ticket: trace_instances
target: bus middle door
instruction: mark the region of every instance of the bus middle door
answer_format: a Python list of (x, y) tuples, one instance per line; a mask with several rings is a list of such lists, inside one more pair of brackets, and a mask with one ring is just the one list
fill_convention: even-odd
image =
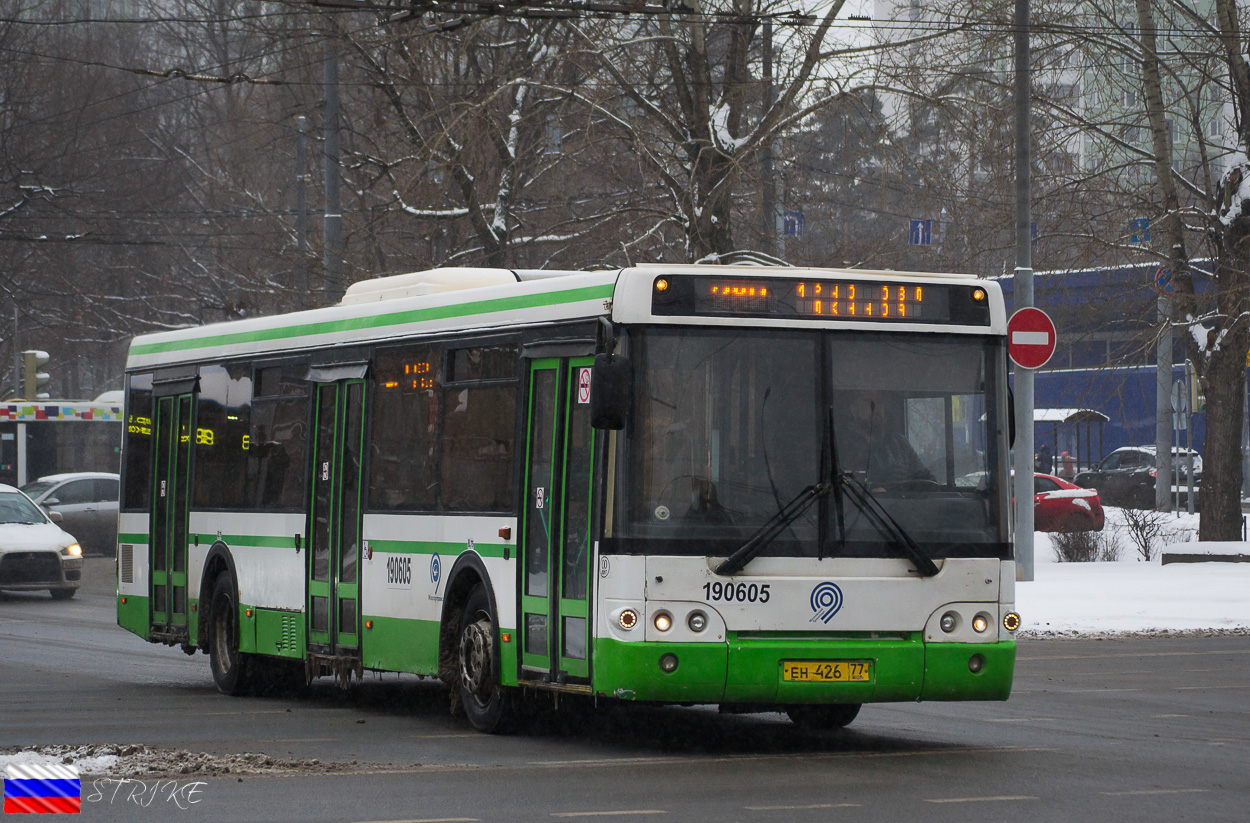
[(150, 636), (186, 640), (188, 635), (187, 607), (188, 523), (191, 477), (191, 454), (194, 441), (194, 392), (172, 389), (179, 393), (166, 393), (155, 398), (155, 452), (153, 464), (153, 491), (150, 527)]
[(311, 652), (326, 656), (359, 658), (360, 572), (361, 538), (361, 481), (365, 384), (363, 380), (342, 380), (329, 383), (314, 383), (314, 402), (313, 481), (309, 506), (307, 591), (308, 641)]
[(583, 684), (589, 683), (590, 620), (588, 591), (589, 569), (592, 561), (591, 518), (594, 431), (590, 423), (589, 387), (592, 358), (538, 358), (530, 363), (526, 462), (524, 476), (520, 563), (523, 576), (520, 623), (522, 680)]

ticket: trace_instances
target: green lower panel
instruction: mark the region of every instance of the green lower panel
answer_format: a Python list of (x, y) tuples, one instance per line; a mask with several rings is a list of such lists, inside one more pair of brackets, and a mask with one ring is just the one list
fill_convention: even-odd
[[(728, 683), (724, 699), (728, 702), (793, 704), (886, 702), (915, 700), (920, 696), (924, 671), (925, 649), (921, 636), (917, 633), (890, 640), (849, 638), (799, 640), (779, 638), (730, 638)], [(782, 662), (788, 660), (846, 660), (871, 662), (872, 678), (870, 682), (824, 683), (782, 681)]]
[[(1007, 700), (1011, 691), (1016, 653), (1016, 643), (1012, 641), (988, 644), (930, 644), (926, 651), (924, 685), (920, 700)], [(968, 661), (978, 654), (984, 661), (978, 672), (972, 672)]]
[(439, 625), (436, 621), (364, 616), (363, 621), (372, 621), (372, 628), (365, 627), (362, 633), (361, 648), (362, 664), (365, 668), (431, 675), (436, 675), (438, 667), (438, 651)]
[(188, 632), (188, 643), (192, 646), (199, 646), (199, 640), (198, 636), (199, 624), (198, 614), (199, 604), (198, 599), (189, 599), (188, 602), (187, 628)]
[[(517, 632), (513, 629), (501, 630), (500, 659), (500, 683), (505, 686), (516, 686), (519, 681), (518, 675), (519, 667), (518, 659), (519, 643)], [(504, 635), (508, 636), (509, 640), (501, 641)]]
[[(1015, 657), (1015, 642), (984, 644), (925, 644), (918, 632), (894, 638), (731, 638), (728, 643), (629, 643), (603, 638), (594, 641), (593, 687), (596, 694), (633, 700), (667, 702), (708, 702), (779, 705), (798, 704), (892, 702), (922, 700), (1004, 700), (1010, 693)], [(872, 674), (871, 682), (821, 683), (782, 681), (782, 662), (798, 660), (825, 661), (870, 661)], [(667, 674), (659, 668), (660, 657), (669, 652), (678, 657), (678, 668)], [(977, 674), (969, 670), (969, 658), (979, 654), (985, 663)]]
[(257, 614), (255, 608), (240, 604), (238, 608), (238, 651), (245, 653), (254, 653), (258, 651), (256, 643), (256, 632)]
[[(606, 638), (594, 640), (593, 678), (592, 685), (595, 693), (618, 698), (647, 701), (682, 702), (720, 702), (725, 689), (727, 646), (722, 643), (660, 643), (646, 642), (628, 643)], [(664, 673), (659, 666), (660, 658), (669, 652), (677, 656), (679, 665), (672, 673)]]
[(120, 627), (144, 638), (148, 637), (150, 611), (149, 600), (146, 596), (128, 595), (117, 595), (117, 622)]
[(300, 659), (304, 658), (305, 642), (305, 624), (303, 612), (266, 609), (256, 609), (255, 614), (255, 652), (282, 657)]

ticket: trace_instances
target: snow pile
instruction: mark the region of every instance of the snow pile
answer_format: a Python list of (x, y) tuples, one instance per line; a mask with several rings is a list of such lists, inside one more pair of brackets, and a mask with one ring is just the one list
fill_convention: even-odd
[(326, 762), (316, 759), (285, 759), (257, 753), (239, 753), (220, 755), (185, 750), (154, 748), (136, 744), (100, 744), (96, 745), (52, 745), (23, 748), (0, 748), (0, 771), (10, 763), (33, 764), (65, 764), (77, 767), (81, 775), (123, 775), (128, 778), (282, 774), (317, 774), (347, 772), (364, 768), (356, 762)]
[(1231, 227), (1236, 220), (1250, 215), (1250, 161), (1243, 147), (1239, 149), (1227, 158), (1228, 166), (1220, 181), (1219, 190), (1224, 195), (1218, 209), (1218, 217), (1224, 226)]
[(1118, 560), (1108, 562), (1058, 563), (1054, 542), (1060, 536), (1043, 533), (1035, 533), (1033, 581), (1016, 583), (1016, 608), (1023, 618), (1022, 636), (1047, 636), (1194, 633), (1250, 634), (1250, 563), (1176, 563), (1163, 566), (1159, 557), (1164, 551), (1191, 554), (1250, 554), (1250, 544), (1194, 543), (1199, 515), (1158, 514), (1155, 521), (1160, 530), (1150, 545), (1151, 560), (1146, 560), (1130, 534), (1130, 517), (1122, 509), (1106, 507), (1106, 528), (1120, 547)]

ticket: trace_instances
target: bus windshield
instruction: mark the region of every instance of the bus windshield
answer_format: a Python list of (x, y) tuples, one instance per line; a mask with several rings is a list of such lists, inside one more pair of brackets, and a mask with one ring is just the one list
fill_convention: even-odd
[[(807, 487), (832, 479), (834, 468), (857, 479), (929, 557), (1009, 557), (1005, 447), (999, 445), (1006, 416), (1001, 343), (993, 337), (939, 334), (697, 329), (647, 329), (632, 333), (636, 404), (624, 437), (619, 437), (611, 541), (619, 552), (722, 556), (731, 553)], [(768, 543), (761, 556), (899, 557), (898, 546), (850, 499), (841, 499), (841, 518), (835, 509), (839, 496), (826, 494)]]

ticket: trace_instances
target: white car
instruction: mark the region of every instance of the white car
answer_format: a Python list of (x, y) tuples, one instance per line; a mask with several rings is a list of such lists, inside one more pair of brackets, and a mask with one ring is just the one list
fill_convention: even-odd
[(85, 554), (103, 554), (112, 557), (116, 555), (119, 490), (119, 477), (117, 473), (95, 472), (80, 472), (49, 475), (22, 486), (20, 490), (48, 513), (59, 512), (62, 518), (58, 523), (78, 540)]
[(80, 584), (82, 571), (82, 549), (73, 537), (64, 531), (53, 521), (60, 516), (50, 517), (26, 495), (16, 488), (0, 483), (0, 590), (30, 591), (48, 589), (54, 599), (63, 600), (73, 597)]

